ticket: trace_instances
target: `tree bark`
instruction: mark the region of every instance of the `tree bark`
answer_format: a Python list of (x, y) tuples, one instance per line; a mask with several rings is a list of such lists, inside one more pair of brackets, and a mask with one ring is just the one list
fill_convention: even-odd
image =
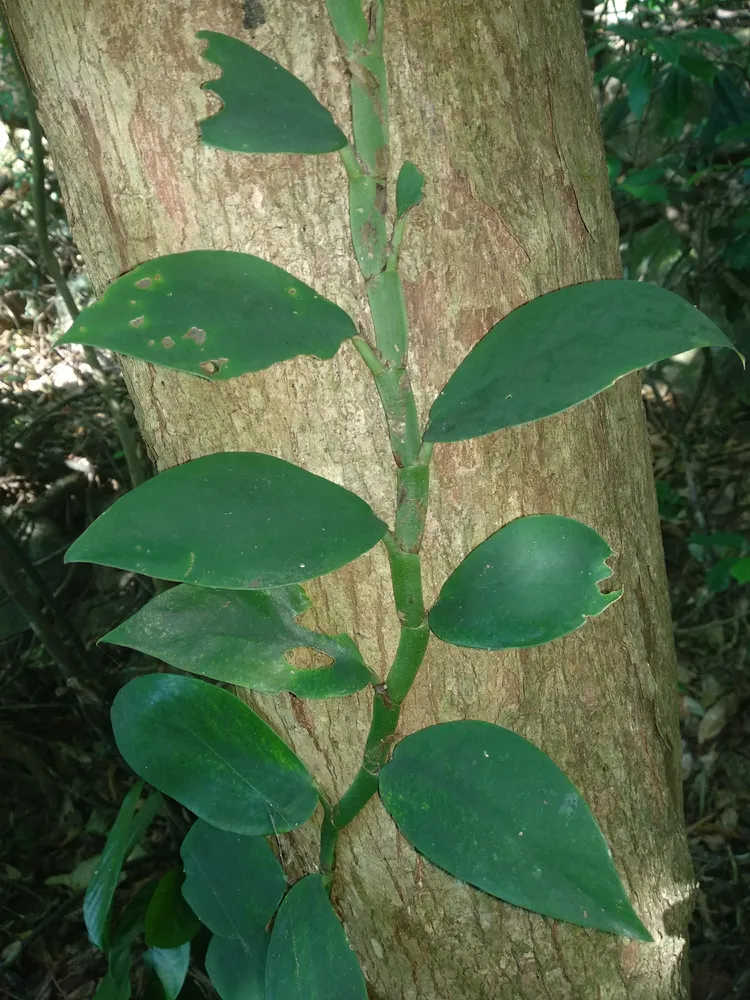
[[(487, 719), (519, 731), (547, 751), (582, 790), (599, 819), (637, 910), (656, 938), (650, 945), (559, 924), (502, 904), (439, 871), (412, 852), (376, 800), (342, 836), (333, 897), (367, 977), (373, 1000), (672, 1000), (685, 996), (684, 955), (691, 878), (682, 825), (674, 660), (659, 526), (638, 379), (631, 377), (570, 413), (477, 440), (437, 447), (424, 555), (428, 603), (463, 555), (502, 524), (520, 514), (555, 513), (577, 517), (603, 534), (615, 551), (612, 587), (624, 587), (624, 598), (572, 636), (537, 649), (496, 654), (457, 649), (432, 638), (424, 667), (403, 712), (401, 734), (451, 718)], [(6, 0), (11, 26), (34, 85), (75, 234), (98, 293), (118, 274), (155, 255), (202, 247), (250, 251), (286, 268), (347, 309), (366, 329), (369, 321), (348, 232), (345, 172), (336, 157), (242, 156), (201, 147), (196, 122), (217, 104), (199, 85), (218, 71), (202, 61), (195, 30), (209, 27), (248, 40), (304, 79), (347, 129), (348, 79), (322, 0), (263, 0), (265, 23), (244, 31), (239, 0), (130, 0)], [(413, 382), (423, 420), (432, 399), (473, 344), (510, 309), (556, 287), (619, 274), (617, 236), (576, 5), (568, 0), (388, 0), (386, 46), (391, 98), (391, 171), (408, 157), (427, 174), (426, 200), (410, 219), (401, 260), (411, 326)], [(395, 476), (386, 431), (371, 380), (350, 344), (330, 363), (304, 357), (238, 380), (213, 384), (127, 360), (123, 364), (145, 438), (160, 468), (216, 451), (261, 450), (280, 456), (357, 491), (387, 520), (393, 517)], [(369, 718), (369, 697), (316, 703), (283, 696), (254, 703), (286, 737), (332, 795), (341, 794), (357, 768)], [(316, 624), (351, 632), (371, 664), (385, 674), (398, 635), (385, 555), (380, 548), (310, 587)], [(315, 831), (285, 839), (281, 849), (292, 873), (315, 867)]]

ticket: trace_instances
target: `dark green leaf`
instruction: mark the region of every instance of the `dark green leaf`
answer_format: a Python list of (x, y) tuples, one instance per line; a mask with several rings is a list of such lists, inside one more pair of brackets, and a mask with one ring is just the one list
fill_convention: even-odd
[(692, 98), (692, 82), (690, 74), (679, 66), (672, 69), (667, 73), (661, 93), (661, 119), (662, 127), (668, 136), (675, 138), (680, 137), (685, 127), (685, 122)]
[(432, 726), (403, 739), (380, 775), (380, 793), (385, 806), (408, 841), (427, 858), (457, 878), (510, 903), (561, 920), (646, 941), (652, 940), (630, 905), (613, 864), (609, 848), (586, 803), (562, 771), (547, 755), (513, 732), (483, 721), (461, 721)]
[(307, 1000), (367, 1000), (365, 981), (353, 951), (331, 905), (320, 875), (309, 875), (296, 883), (284, 899), (273, 927), (266, 968), (266, 1000), (290, 1000), (296, 998)]
[(690, 75), (702, 80), (710, 82), (713, 80), (717, 70), (716, 64), (693, 50), (687, 50), (680, 53), (679, 63)]
[(303, 764), (273, 731), (241, 701), (228, 692), (194, 678), (165, 674), (152, 674), (135, 678), (118, 693), (111, 710), (115, 740), (125, 760), (137, 773), (214, 826), (241, 834), (264, 835), (291, 830), (305, 822), (317, 807), (317, 792)]
[(425, 438), (430, 441), (455, 441), (473, 438), (504, 428), (527, 423), (567, 409), (603, 390), (629, 372), (693, 348), (710, 346), (731, 347), (730, 341), (709, 319), (680, 297), (660, 287), (636, 281), (599, 281), (569, 287), (539, 297), (513, 311), (491, 329), (462, 362), (433, 405)]
[(717, 46), (726, 49), (741, 45), (741, 41), (729, 32), (710, 28), (693, 28), (679, 32), (678, 39), (694, 42), (701, 42)]
[(172, 948), (151, 948), (146, 951), (143, 956), (144, 963), (153, 973), (161, 984), (164, 1000), (176, 1000), (184, 984), (188, 971), (190, 956), (190, 946), (188, 942)]
[(706, 586), (711, 593), (720, 593), (726, 591), (731, 584), (732, 578), (732, 571), (737, 561), (736, 556), (728, 556), (718, 560), (710, 569), (706, 575)]
[(215, 936), (210, 941), (206, 956), (206, 970), (213, 985), (222, 1000), (266, 1000), (265, 983), (265, 968), (270, 936), (267, 932), (256, 935), (251, 941), (242, 942)]
[(67, 552), (66, 562), (88, 561), (142, 573), (164, 580), (187, 581), (198, 586), (234, 589), (263, 589), (300, 582), (335, 570), (372, 548), (382, 537), (387, 527), (363, 500), (342, 487), (280, 459), (265, 454), (236, 452), (211, 455), (171, 468), (124, 495), (83, 533)]
[(741, 584), (745, 584), (750, 582), (750, 556), (746, 556), (736, 560), (730, 570), (730, 574), (734, 580)]
[(665, 62), (671, 64), (677, 64), (680, 59), (681, 51), (681, 45), (675, 39), (668, 38), (653, 39), (650, 43), (650, 48)]
[(576, 520), (554, 515), (538, 515), (518, 518), (490, 536), (470, 553), (444, 583), (438, 599), (429, 614), (430, 629), (441, 639), (455, 645), (484, 649), (504, 649), (537, 646), (581, 628), (587, 618), (601, 614), (621, 593), (601, 594), (596, 583), (612, 575), (604, 560), (613, 554), (606, 542), (592, 529)]
[[(302, 698), (328, 698), (348, 695), (367, 686), (373, 679), (352, 639), (345, 635), (330, 636), (312, 631), (297, 623), (297, 617), (311, 606), (301, 587), (294, 585), (266, 591), (218, 591), (182, 585), (163, 592), (127, 621), (105, 636), (102, 640), (134, 648), (180, 669), (270, 694), (289, 691)], [(313, 669), (294, 668), (286, 658), (285, 653), (301, 647), (310, 647), (330, 656), (334, 665)]]
[(89, 938), (96, 947), (103, 951), (108, 950), (109, 924), (111, 905), (124, 863), (133, 849), (144, 835), (162, 802), (161, 796), (152, 794), (139, 811), (137, 807), (144, 784), (139, 781), (125, 796), (109, 834), (97, 866), (86, 890), (83, 906), (83, 914)]
[(626, 179), (619, 187), (635, 198), (649, 204), (664, 203), (669, 200), (669, 194), (667, 189), (663, 185), (655, 184), (647, 184), (637, 185)]
[(160, 880), (149, 903), (145, 919), (145, 936), (147, 946), (156, 949), (170, 951), (191, 941), (200, 928), (200, 922), (187, 904), (182, 894), (183, 872), (175, 869), (166, 873)]
[(220, 149), (250, 153), (318, 154), (335, 151), (347, 145), (346, 136), (336, 125), (329, 111), (323, 107), (305, 84), (275, 61), (247, 44), (225, 34), (204, 30), (196, 33), (196, 37), (209, 43), (203, 54), (204, 59), (219, 66), (223, 72), (219, 79), (206, 82), (202, 87), (218, 95), (223, 103), (222, 110), (200, 122), (203, 143)]
[(218, 381), (261, 370), (304, 353), (324, 359), (334, 356), (342, 342), (358, 332), (349, 314), (280, 267), (250, 254), (221, 250), (195, 250), (155, 258), (136, 267), (110, 284), (100, 300), (85, 308), (59, 343), (82, 343), (122, 353), (165, 367)]
[(407, 161), (402, 165), (397, 179), (396, 198), (397, 216), (400, 217), (421, 202), (424, 196), (424, 189), (425, 175), (412, 163)]
[(183, 893), (200, 920), (214, 933), (226, 938), (248, 942), (264, 931), (277, 909), (287, 888), (286, 876), (264, 837), (247, 837), (216, 829), (199, 820), (193, 825), (185, 838), (181, 850), (186, 876)]
[(654, 74), (654, 68), (651, 58), (647, 56), (642, 56), (633, 60), (631, 67), (623, 77), (623, 81), (627, 87), (628, 104), (632, 113), (637, 120), (641, 119), (650, 101)]
[(143, 887), (127, 905), (115, 927), (108, 955), (108, 972), (99, 984), (93, 1000), (127, 1000), (131, 995), (132, 946), (135, 939), (144, 931), (147, 908), (153, 892), (153, 885), (149, 884)]

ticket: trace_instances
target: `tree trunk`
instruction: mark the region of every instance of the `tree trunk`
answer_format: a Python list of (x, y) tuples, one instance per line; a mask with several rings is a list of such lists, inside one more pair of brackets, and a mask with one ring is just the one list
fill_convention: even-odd
[[(638, 379), (631, 377), (570, 413), (470, 442), (438, 445), (424, 553), (428, 604), (463, 555), (501, 525), (519, 514), (554, 513), (577, 517), (601, 532), (615, 550), (613, 587), (624, 587), (625, 598), (574, 635), (533, 650), (487, 653), (448, 647), (435, 638), (402, 717), (402, 734), (441, 720), (488, 719), (519, 731), (547, 751), (583, 791), (604, 830), (637, 910), (654, 934), (655, 944), (640, 944), (554, 922), (511, 908), (433, 868), (410, 849), (376, 800), (342, 836), (334, 897), (376, 1000), (672, 1000), (685, 996), (684, 955), (691, 878), (682, 825), (674, 662), (659, 526)], [(265, 22), (245, 31), (240, 0), (6, 0), (10, 22), (39, 99), (40, 113), (60, 173), (71, 223), (98, 293), (118, 274), (155, 255), (201, 247), (250, 251), (288, 269), (368, 324), (365, 298), (349, 242), (346, 175), (337, 157), (243, 156), (201, 147), (196, 122), (217, 104), (199, 87), (217, 68), (203, 62), (195, 31), (207, 27), (248, 40), (300, 76), (348, 128), (348, 80), (322, 0), (263, 0)], [(576, 6), (571, 0), (388, 0), (386, 44), (391, 100), (391, 172), (407, 157), (427, 174), (426, 200), (410, 219), (401, 260), (412, 333), (413, 380), (421, 417), (456, 365), (496, 320), (526, 300), (563, 285), (618, 275), (617, 236)], [(373, 382), (350, 344), (330, 363), (304, 357), (234, 381), (213, 384), (132, 361), (123, 362), (143, 433), (160, 468), (216, 451), (261, 450), (280, 456), (357, 491), (387, 520), (394, 514), (394, 469)], [(369, 720), (369, 697), (315, 703), (286, 696), (255, 701), (333, 795), (343, 791), (356, 770)], [(398, 636), (385, 554), (380, 548), (310, 587), (316, 623), (353, 634), (371, 664), (385, 674)], [(316, 865), (314, 831), (281, 844), (291, 872)]]

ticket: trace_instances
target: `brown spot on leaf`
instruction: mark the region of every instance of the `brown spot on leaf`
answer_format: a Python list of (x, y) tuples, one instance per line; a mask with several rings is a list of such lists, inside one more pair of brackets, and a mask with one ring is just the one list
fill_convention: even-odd
[(296, 296), (297, 292), (297, 288), (291, 287), (287, 289), (289, 295), (294, 296)]
[(227, 358), (220, 358), (202, 362), (200, 364), (201, 369), (208, 375), (215, 375), (228, 360)]
[(184, 334), (182, 339), (186, 339), (193, 340), (198, 346), (202, 346), (205, 342), (206, 338), (206, 331), (200, 328), (193, 326)]
[(147, 277), (136, 281), (135, 286), (140, 289), (145, 289), (149, 288), (152, 284), (152, 279)]
[(137, 317), (130, 321), (130, 325), (136, 328), (141, 326), (145, 320), (145, 316), (141, 316)]
[(148, 346), (152, 347), (155, 346), (155, 341), (153, 340), (149, 340), (148, 342)]
[(161, 341), (163, 347), (167, 349), (172, 348), (175, 344), (174, 340), (170, 336), (165, 336)]

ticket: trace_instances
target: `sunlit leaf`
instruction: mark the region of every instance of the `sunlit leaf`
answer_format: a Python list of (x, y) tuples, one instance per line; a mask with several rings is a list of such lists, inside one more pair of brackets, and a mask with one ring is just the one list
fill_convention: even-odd
[(651, 937), (633, 910), (621, 884), (604, 837), (584, 800), (562, 771), (546, 754), (513, 732), (486, 722), (462, 721), (435, 725), (402, 739), (380, 777), (380, 792), (384, 805), (407, 840), (428, 859), (457, 878), (510, 903), (564, 921), (646, 941)]
[(128, 355), (165, 367), (219, 381), (262, 370), (298, 355), (312, 355), (324, 359), (331, 358), (343, 342), (358, 332), (349, 314), (280, 267), (250, 254), (221, 250), (197, 250), (158, 257), (136, 267), (110, 284), (101, 298), (84, 309), (59, 343), (82, 343)]
[(266, 835), (290, 830), (307, 821), (318, 803), (317, 792), (303, 764), (283, 742), (247, 705), (225, 690), (193, 678), (168, 674), (149, 674), (132, 679), (116, 696), (112, 709), (113, 730), (119, 750), (136, 773), (215, 827), (247, 835)]
[[(102, 640), (134, 648), (180, 669), (270, 694), (289, 691), (302, 698), (328, 698), (348, 695), (367, 686), (373, 679), (352, 639), (345, 635), (331, 636), (309, 630), (296, 621), (311, 605), (301, 587), (294, 585), (266, 591), (218, 591), (182, 585), (163, 592), (124, 623), (108, 634)], [(294, 668), (284, 654), (301, 647), (312, 648), (332, 657), (333, 665), (312, 669)]]
[(66, 554), (66, 562), (93, 562), (199, 586), (233, 589), (264, 589), (307, 580), (339, 568), (370, 549), (382, 538), (386, 528), (364, 501), (346, 489), (283, 460), (259, 453), (232, 452), (209, 455), (167, 470), (122, 496), (76, 540)]
[(202, 30), (195, 37), (209, 41), (202, 58), (222, 68), (221, 78), (203, 83), (204, 88), (218, 95), (224, 104), (221, 110), (200, 122), (203, 143), (222, 149), (250, 153), (319, 154), (338, 150), (347, 144), (346, 136), (335, 123), (329, 111), (324, 108), (306, 85), (278, 63), (251, 46), (233, 37), (212, 31)]

